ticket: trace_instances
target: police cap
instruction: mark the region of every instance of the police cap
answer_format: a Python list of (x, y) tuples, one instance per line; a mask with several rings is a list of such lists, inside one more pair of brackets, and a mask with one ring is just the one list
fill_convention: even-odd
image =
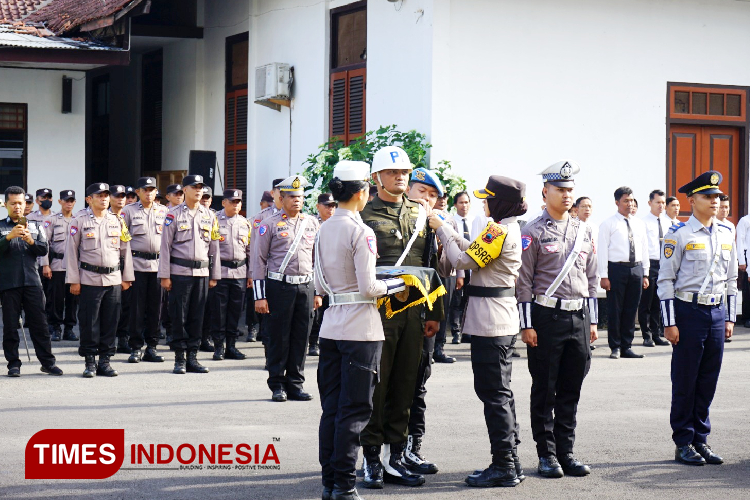
[(157, 185), (156, 180), (154, 177), (140, 177), (137, 182), (135, 187), (139, 189), (143, 188), (147, 188), (151, 187), (156, 188)]
[(680, 187), (678, 191), (685, 194), (689, 197), (696, 193), (707, 194), (724, 194), (719, 188), (719, 184), (722, 182), (723, 178), (722, 174), (716, 171), (707, 171), (697, 177), (692, 181)]
[(104, 183), (95, 183), (88, 186), (86, 190), (86, 196), (90, 196), (96, 194), (105, 193), (103, 192), (110, 193), (110, 188), (108, 184)]
[(60, 192), (60, 200), (67, 201), (72, 199), (75, 200), (76, 194), (75, 196), (75, 191), (71, 190), (64, 190)]
[(575, 184), (573, 176), (580, 172), (580, 166), (572, 160), (560, 160), (547, 168), (538, 175), (542, 175), (543, 181), (556, 186), (565, 188), (574, 187)]
[(507, 177), (496, 175), (490, 176), (484, 189), (474, 190), (474, 195), (478, 198), (482, 199), (495, 198), (501, 198), (509, 202), (515, 202), (520, 203), (525, 200), (525, 183)]

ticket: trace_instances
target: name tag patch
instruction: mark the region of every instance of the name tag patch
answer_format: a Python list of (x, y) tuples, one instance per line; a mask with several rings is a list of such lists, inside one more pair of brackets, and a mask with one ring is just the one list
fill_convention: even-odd
[(732, 249), (732, 245), (730, 244), (722, 244), (722, 250), (730, 250)]
[(705, 244), (703, 243), (690, 243), (686, 245), (686, 250), (704, 250), (705, 248)]

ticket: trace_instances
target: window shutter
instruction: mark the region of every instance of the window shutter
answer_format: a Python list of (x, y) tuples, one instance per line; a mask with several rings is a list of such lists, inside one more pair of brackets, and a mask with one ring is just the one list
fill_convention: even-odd
[(345, 144), (349, 145), (365, 132), (366, 88), (366, 68), (331, 73), (330, 104), (330, 136), (339, 140)]
[(242, 89), (226, 93), (226, 98), (225, 167), (224, 184), (227, 189), (236, 188), (243, 190), (243, 207), (246, 207), (247, 195), (247, 137), (248, 115), (248, 89)]

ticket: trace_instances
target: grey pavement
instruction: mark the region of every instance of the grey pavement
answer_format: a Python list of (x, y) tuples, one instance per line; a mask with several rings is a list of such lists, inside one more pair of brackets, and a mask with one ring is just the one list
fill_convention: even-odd
[[(317, 429), (320, 409), (315, 380), (317, 358), (308, 358), (306, 388), (317, 396), (314, 402), (271, 403), (260, 343), (237, 345), (250, 356), (248, 360), (214, 362), (206, 352), (198, 356), (212, 371), (208, 374), (172, 375), (171, 352), (162, 347), (168, 362), (129, 364), (121, 353), (112, 360), (120, 375), (115, 378), (82, 379), (83, 364), (72, 341), (53, 344), (65, 377), (42, 375), (32, 350), (32, 363), (24, 361), (21, 379), (9, 379), (0, 368), (0, 498), (13, 498), (316, 499), (321, 491), (317, 458)], [(512, 387), (515, 393), (523, 440), (519, 452), (529, 478), (515, 489), (471, 489), (462, 482), (467, 474), (490, 463), (489, 445), (481, 404), (474, 394), (468, 344), (448, 345), (448, 352), (459, 359), (454, 365), (435, 364), (428, 386), (427, 434), (423, 449), (427, 457), (439, 465), (441, 473), (427, 477), (426, 485), (413, 489), (389, 485), (378, 491), (359, 489), (364, 498), (390, 497), (407, 499), (490, 498), (746, 498), (750, 497), (750, 450), (748, 398), (750, 387), (750, 331), (738, 327), (734, 343), (727, 344), (723, 369), (711, 414), (714, 431), (709, 442), (727, 461), (723, 466), (687, 467), (674, 462), (668, 417), (670, 400), (670, 347), (635, 348), (648, 356), (640, 360), (609, 360), (605, 334), (594, 353), (591, 371), (585, 382), (578, 416), (577, 455), (592, 465), (593, 475), (583, 478), (541, 479), (536, 473), (535, 447), (529, 429), (529, 378), (525, 348), (518, 349), (523, 357), (515, 359)], [(125, 428), (126, 457), (124, 465), (138, 470), (123, 470), (106, 480), (24, 480), (24, 448), (31, 435), (45, 428)], [(159, 470), (154, 466), (129, 464), (131, 444), (257, 444), (275, 444), (281, 470)]]

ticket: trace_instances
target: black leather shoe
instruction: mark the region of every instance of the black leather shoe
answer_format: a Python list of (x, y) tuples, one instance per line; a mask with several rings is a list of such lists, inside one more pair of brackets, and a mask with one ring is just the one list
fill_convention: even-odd
[(478, 474), (468, 476), (465, 481), (468, 486), (475, 487), (515, 487), (521, 482), (518, 478), (515, 471), (515, 467), (512, 461), (503, 465), (492, 464), (486, 469)]
[(319, 356), (320, 354), (320, 350), (318, 344), (314, 344), (310, 346), (309, 345), (308, 356)]
[(467, 334), (462, 334), (461, 337), (461, 343), (471, 343), (471, 335)]
[(282, 389), (277, 389), (273, 391), (272, 397), (272, 401), (277, 402), (286, 402), (287, 400), (287, 396), (286, 392)]
[(141, 361), (142, 357), (142, 353), (141, 349), (133, 349), (131, 354), (127, 361), (130, 363), (138, 363)]
[(13, 367), (8, 369), (8, 377), (14, 377), (12, 378), (20, 377), (20, 368), (18, 367)]
[(590, 348), (592, 351), (596, 349), (597, 348), (596, 345), (591, 344), (590, 347)]
[(654, 338), (654, 343), (658, 346), (667, 346), (671, 345), (670, 342), (663, 338), (664, 337), (659, 336)]
[(689, 465), (693, 465), (700, 466), (705, 465), (706, 461), (696, 450), (692, 445), (687, 445), (679, 447), (681, 446), (676, 447), (675, 454), (675, 460), (684, 464)]
[(255, 342), (257, 341), (257, 337), (259, 330), (259, 325), (256, 323), (251, 326), (248, 330), (248, 334), (246, 340), (248, 342)]
[(57, 329), (50, 328), (50, 340), (53, 341), (59, 341), (62, 339), (61, 330)]
[(333, 488), (329, 487), (324, 487), (322, 494), (322, 500), (331, 500), (332, 492), (333, 492)]
[(209, 369), (198, 362), (197, 357), (197, 349), (192, 349), (188, 351), (186, 366), (186, 371), (189, 373), (208, 373)]
[(543, 457), (539, 457), (538, 472), (542, 477), (549, 478), (561, 478), (564, 476), (564, 472), (555, 455), (550, 455)]
[(157, 353), (156, 347), (147, 347), (141, 359), (146, 362), (164, 362), (165, 358)]
[(654, 341), (649, 339), (647, 339), (643, 341), (643, 346), (646, 347), (655, 347), (655, 345), (656, 345)]
[(517, 452), (517, 448), (514, 448), (512, 452), (512, 459), (513, 459), (517, 477), (521, 482), (525, 480), (526, 476), (525, 475), (519, 458)]
[(405, 443), (385, 444), (383, 464), (384, 472), (383, 476), (384, 482), (406, 486), (415, 487), (423, 485), (425, 481), (424, 476), (417, 474), (413, 474), (410, 470), (406, 468), (402, 461), (405, 447)]
[(166, 339), (166, 335), (164, 331), (160, 329), (159, 330), (159, 334), (158, 338), (161, 340), (162, 340)]
[(118, 376), (118, 372), (112, 368), (110, 364), (110, 360), (109, 356), (100, 356), (98, 365), (96, 370), (96, 374), (108, 377), (113, 377)]
[(71, 328), (66, 328), (64, 331), (62, 339), (66, 341), (77, 341), (80, 339), (79, 338), (74, 332)]
[(232, 344), (228, 344), (224, 355), (225, 359), (234, 360), (242, 360), (246, 359), (246, 355), (237, 349), (234, 343), (230, 343)]
[(334, 488), (331, 495), (331, 500), (364, 500), (359, 495), (355, 487), (349, 490)]
[(574, 476), (584, 476), (589, 475), (591, 471), (589, 466), (584, 464), (574, 457), (573, 453), (568, 453), (560, 456), (559, 462), (565, 475)]
[(225, 358), (225, 352), (223, 344), (215, 341), (214, 345), (214, 349), (213, 360), (218, 361), (224, 360)]
[(421, 453), (422, 436), (410, 435), (409, 434), (402, 462), (411, 472), (418, 474), (436, 474), (439, 470), (437, 465), (427, 460)]
[(452, 344), (460, 344), (461, 342), (461, 334), (458, 332), (453, 332), (452, 337)]
[(309, 401), (313, 400), (313, 396), (310, 394), (302, 390), (296, 391), (289, 391), (287, 395), (287, 400), (298, 401)]
[(97, 370), (95, 356), (91, 355), (87, 355), (89, 356), (85, 356), (85, 368), (83, 373), (83, 377), (88, 378), (92, 378), (96, 376)]
[(380, 458), (381, 446), (363, 446), (363, 453), (364, 457), (363, 464), (363, 479), (362, 484), (365, 488), (372, 489), (382, 489), (384, 486), (384, 475), (383, 466)]
[(130, 354), (132, 350), (129, 346), (128, 343), (128, 337), (119, 337), (118, 339), (116, 351), (117, 353)]
[(448, 363), (446, 364), (454, 363), (457, 359), (453, 357), (445, 354), (443, 350), (437, 351), (437, 349), (433, 355), (433, 357), (434, 361), (440, 363)]
[(611, 350), (611, 353), (609, 357), (611, 359), (619, 359), (620, 357), (620, 349), (618, 348), (616, 348)]
[(698, 453), (708, 464), (712, 464), (716, 465), (721, 464), (724, 462), (722, 457), (713, 452), (709, 445), (705, 443), (693, 443), (693, 447)]
[(43, 366), (39, 369), (44, 373), (46, 373), (50, 375), (58, 376), (62, 376), (63, 372), (59, 367), (55, 365), (50, 365), (52, 366)]
[(637, 359), (644, 358), (644, 355), (635, 353), (631, 348), (629, 348), (621, 352), (621, 356), (622, 358), (626, 358)]
[(518, 358), (520, 358), (521, 357), (520, 352), (519, 354), (515, 348), (514, 347), (511, 353), (511, 357)]
[(199, 349), (202, 352), (208, 352), (213, 353), (214, 351), (214, 345), (211, 339), (207, 339), (203, 339), (201, 343)]
[(186, 362), (185, 351), (181, 349), (177, 349), (175, 352), (175, 361), (173, 371), (174, 374), (186, 374)]

